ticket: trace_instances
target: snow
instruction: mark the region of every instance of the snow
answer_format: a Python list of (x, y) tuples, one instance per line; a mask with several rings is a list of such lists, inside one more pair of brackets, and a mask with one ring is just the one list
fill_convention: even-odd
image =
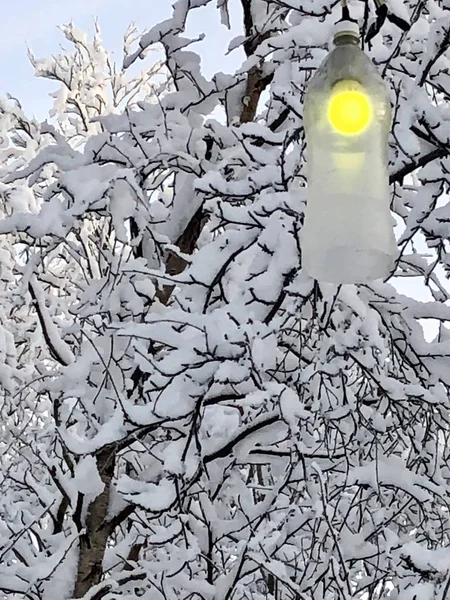
[(97, 464), (95, 457), (91, 455), (88, 455), (80, 458), (75, 468), (74, 478), (74, 482), (79, 492), (85, 495), (90, 501), (94, 500), (97, 496), (103, 492), (105, 486), (98, 473)]
[(49, 315), (46, 308), (44, 292), (42, 288), (34, 277), (30, 282), (36, 301), (38, 309), (44, 324), (46, 334), (50, 339), (52, 347), (56, 352), (60, 360), (67, 366), (73, 363), (74, 359), (69, 346), (62, 339), (58, 329)]
[(432, 583), (418, 583), (400, 592), (398, 596), (398, 600), (416, 600), (418, 597), (422, 600), (432, 600), (435, 598), (434, 587)]
[(228, 46), (228, 52), (231, 52), (242, 45), (245, 42), (246, 38), (243, 34), (238, 36), (234, 37), (230, 42)]
[(126, 434), (126, 429), (124, 426), (124, 420), (123, 413), (120, 407), (115, 410), (113, 415), (107, 420), (91, 438), (85, 438), (76, 433), (73, 428), (67, 429), (60, 427), (59, 432), (64, 442), (70, 451), (77, 455), (83, 455), (94, 452), (99, 449), (108, 444), (113, 444), (123, 439)]
[[(80, 546), (77, 501), (83, 494), (82, 526), (88, 509), (100, 516), (94, 544), (103, 544), (108, 526), (123, 518), (105, 542), (99, 582), (84, 597), (181, 598), (196, 594), (216, 600), (262, 600), (269, 594), (266, 577), (273, 574), (279, 593), (326, 600), (365, 593), (374, 582), (398, 600), (443, 597), (448, 565), (448, 456), (450, 288), (446, 279), (449, 263), (448, 158), (435, 159), (391, 186), (399, 247), (398, 267), (389, 280), (356, 286), (321, 285), (304, 274), (299, 243), (308, 191), (302, 114), (304, 87), (327, 51), (339, 8), (316, 0), (252, 3), (254, 33), (272, 32), (234, 72), (205, 78), (199, 51), (203, 36), (194, 40), (187, 35), (197, 9), (217, 2), (178, 0), (169, 19), (141, 35), (131, 26), (125, 41), (125, 67), (146, 56), (143, 72), (135, 77), (111, 62), (96, 27), (93, 40), (69, 24), (62, 31), (74, 50), (34, 62), (38, 74), (55, 73), (51, 123), (29, 120), (15, 101), (0, 101), (1, 206), (0, 299), (0, 543), (2, 558), (0, 582), (20, 596), (37, 589), (44, 599), (72, 597)], [(387, 22), (369, 53), (391, 87), (395, 121), (390, 141), (391, 176), (449, 144), (447, 49), (431, 68), (425, 86), (420, 78), (445, 37), (448, 7), (431, 1), (405, 37)], [(253, 123), (241, 123), (249, 69), (254, 65), (272, 82), (262, 93)], [(230, 26), (228, 50), (240, 47), (246, 39), (231, 2), (219, 0), (216, 20)], [(414, 19), (413, 7), (396, 0), (389, 5), (396, 14)], [(167, 259), (176, 253), (185, 261), (184, 268), (175, 275)], [(422, 322), (433, 322), (439, 330), (431, 342), (423, 335)], [(201, 208), (202, 224), (185, 239), (186, 227)], [(26, 289), (32, 282), (46, 335)], [(152, 65), (153, 48), (167, 56), (166, 66)], [(363, 24), (365, 6), (352, 3), (351, 12)], [(111, 461), (99, 472), (103, 456)], [(428, 582), (419, 570), (431, 571)]]
[(134, 503), (150, 511), (156, 512), (165, 510), (175, 501), (176, 493), (174, 483), (168, 479), (163, 479), (157, 484), (138, 481), (134, 480), (127, 476), (123, 475), (119, 478), (117, 485), (118, 492), (123, 495), (125, 499)]
[(77, 559), (77, 549), (78, 535), (73, 535), (65, 539), (61, 539), (59, 547), (54, 549), (53, 555), (40, 563), (39, 567), (35, 567), (35, 582), (45, 581), (44, 587), (43, 600), (52, 600), (56, 594), (63, 600), (70, 600), (71, 594), (71, 589), (75, 582), (75, 578)]
[(446, 574), (450, 566), (450, 553), (448, 548), (439, 548), (435, 550), (430, 550), (422, 544), (415, 542), (408, 542), (404, 544), (403, 543), (401, 551), (404, 555), (409, 557), (417, 568), (425, 571), (434, 570)]
[(376, 461), (372, 461), (359, 467), (356, 467), (351, 470), (347, 481), (348, 485), (363, 484), (369, 485), (376, 491), (381, 492), (384, 486), (392, 486), (407, 493), (411, 496), (418, 502), (432, 501), (433, 494), (442, 495), (444, 490), (430, 482), (426, 478), (414, 473), (406, 467), (405, 462), (398, 456), (383, 457)]
[(125, 224), (127, 220), (134, 215), (136, 205), (136, 201), (132, 189), (125, 178), (115, 181), (110, 192), (110, 201), (109, 205), (116, 233), (117, 239), (123, 243), (127, 242), (128, 236)]

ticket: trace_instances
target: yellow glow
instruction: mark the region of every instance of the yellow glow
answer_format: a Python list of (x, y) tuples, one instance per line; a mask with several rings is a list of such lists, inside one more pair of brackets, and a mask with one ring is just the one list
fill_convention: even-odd
[(345, 135), (354, 135), (362, 133), (370, 123), (372, 116), (372, 107), (369, 99), (362, 87), (357, 81), (346, 80), (337, 83), (333, 90), (328, 109), (328, 117), (331, 124), (336, 131)]

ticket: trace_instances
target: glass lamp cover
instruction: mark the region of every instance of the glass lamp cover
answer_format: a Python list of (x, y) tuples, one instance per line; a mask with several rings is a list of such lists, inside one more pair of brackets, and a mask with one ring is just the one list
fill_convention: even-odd
[(304, 110), (304, 123), (307, 145), (307, 206), (302, 234), (302, 257), (303, 267), (309, 275), (318, 280), (335, 283), (356, 283), (388, 276), (397, 250), (393, 229), (393, 221), (390, 211), (389, 179), (387, 168), (388, 137), (391, 124), (391, 105), (386, 85), (372, 62), (358, 46), (359, 32), (356, 25), (350, 22), (340, 22), (335, 33), (335, 46), (316, 72), (306, 91)]

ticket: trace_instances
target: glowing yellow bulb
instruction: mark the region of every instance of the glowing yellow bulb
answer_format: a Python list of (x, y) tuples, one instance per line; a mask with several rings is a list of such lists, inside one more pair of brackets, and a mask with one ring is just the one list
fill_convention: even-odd
[(362, 133), (370, 123), (372, 116), (372, 109), (370, 101), (360, 84), (355, 81), (341, 81), (335, 85), (328, 107), (328, 117), (331, 124), (336, 131), (345, 135), (354, 135)]

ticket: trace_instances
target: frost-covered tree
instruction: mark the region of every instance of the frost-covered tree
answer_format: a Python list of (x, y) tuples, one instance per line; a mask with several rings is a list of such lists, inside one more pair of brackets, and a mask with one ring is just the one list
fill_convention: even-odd
[[(134, 29), (126, 33), (124, 67), (114, 66), (96, 31), (93, 42), (70, 25), (61, 29), (74, 48), (46, 61), (30, 57), (39, 75), (58, 82), (50, 122), (28, 119), (14, 98), (0, 103), (1, 218), (0, 277), (0, 595), (1, 599), (170, 600), (450, 600), (450, 398), (449, 184), (450, 6), (446, 0), (389, 2), (390, 15), (366, 49), (390, 85), (394, 114), (390, 148), (390, 177), (399, 253), (391, 278), (371, 284), (338, 286), (318, 284), (302, 272), (301, 233), (306, 194), (302, 101), (306, 83), (326, 53), (339, 6), (327, 0), (241, 0), (243, 32), (229, 47), (242, 46), (247, 58), (235, 75), (217, 73), (210, 81), (201, 74), (201, 62), (184, 33), (189, 12), (209, 4), (211, 0), (177, 0), (172, 17), (137, 38)], [(377, 19), (373, 5), (355, 0), (349, 7), (365, 36)], [(217, 1), (223, 26), (229, 26), (228, 0)], [(151, 49), (163, 50), (163, 62), (149, 65)], [(140, 75), (127, 75), (141, 57), (146, 68)]]

